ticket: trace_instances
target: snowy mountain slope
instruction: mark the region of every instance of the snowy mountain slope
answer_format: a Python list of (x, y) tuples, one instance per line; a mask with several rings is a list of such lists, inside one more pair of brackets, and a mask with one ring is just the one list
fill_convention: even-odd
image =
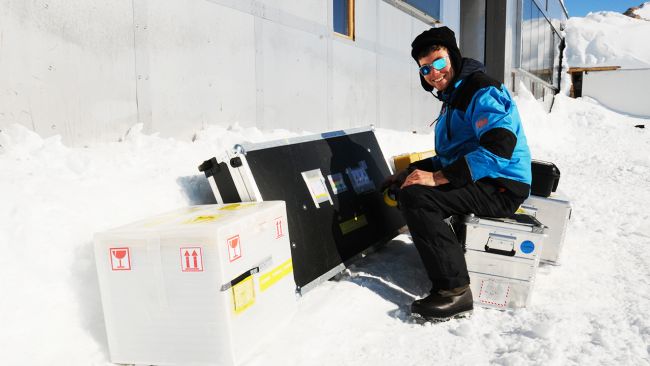
[(637, 7), (631, 8), (631, 13), (632, 13), (642, 19), (646, 20), (650, 20), (650, 2), (646, 2)]

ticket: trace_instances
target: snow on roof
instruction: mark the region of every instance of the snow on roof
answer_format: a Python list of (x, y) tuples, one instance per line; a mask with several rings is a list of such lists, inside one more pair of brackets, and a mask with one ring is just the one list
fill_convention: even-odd
[[(636, 19), (614, 12), (589, 13), (586, 17), (570, 17), (565, 30), (567, 46), (567, 60), (569, 67), (618, 66), (624, 69), (650, 68), (650, 43), (647, 43), (647, 38), (650, 33), (650, 21), (642, 19)], [(650, 2), (646, 2), (636, 13), (645, 18), (650, 18)]]

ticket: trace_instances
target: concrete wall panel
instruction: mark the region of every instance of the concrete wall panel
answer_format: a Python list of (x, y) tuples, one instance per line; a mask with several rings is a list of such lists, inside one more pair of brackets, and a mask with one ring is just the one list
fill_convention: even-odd
[[(230, 124), (237, 122), (246, 126), (254, 126), (256, 119), (256, 93), (254, 16), (201, 0), (191, 0), (180, 2), (173, 0), (139, 0), (148, 2), (146, 13), (140, 17), (147, 26), (146, 34), (136, 46), (148, 61), (137, 65), (138, 75), (145, 76), (149, 86), (138, 90), (150, 98), (151, 119), (150, 132), (156, 131), (165, 136), (190, 136), (192, 132), (211, 123)], [(149, 106), (139, 105), (143, 109)]]
[(380, 91), (378, 103), (379, 114), (378, 127), (387, 128), (398, 130), (411, 130), (412, 116), (412, 109), (411, 90), (408, 82), (415, 67), (414, 65), (407, 63), (403, 61), (390, 58), (382, 58), (379, 63), (378, 67), (379, 71), (379, 83)]
[(377, 89), (376, 70), (376, 57), (374, 53), (363, 49), (357, 48), (350, 42), (344, 40), (333, 42), (332, 48), (333, 56), (332, 113), (332, 128), (341, 129), (372, 124), (376, 123), (376, 94)]
[(485, 55), (485, 30), (486, 0), (461, 0), (461, 10), (460, 14), (461, 22), (461, 31), (459, 39), (459, 46), (463, 56), (475, 59), (484, 63)]
[[(378, 29), (378, 44), (383, 48), (379, 51), (384, 55), (399, 59), (405, 62), (412, 60), (410, 57), (410, 45), (414, 38), (414, 36), (411, 31), (411, 25), (414, 19), (406, 13), (398, 10), (393, 6), (384, 2), (379, 2), (378, 7), (378, 21), (380, 25)], [(422, 29), (428, 29), (428, 26), (423, 25)], [(390, 24), (392, 25), (389, 27), (385, 25)]]
[[(194, 132), (210, 124), (256, 126), (263, 129), (284, 128), (295, 130), (323, 131), (371, 124), (407, 130), (428, 130), (427, 124), (434, 118), (439, 106), (420, 86), (416, 66), (410, 56), (410, 44), (413, 38), (430, 26), (383, 1), (356, 1), (355, 41), (335, 35), (332, 30), (332, 1), (250, 0), (131, 0), (107, 3), (96, 0), (4, 0), (0, 6), (0, 125), (18, 122), (45, 136), (61, 134), (66, 144), (75, 145), (118, 139), (135, 123), (142, 123), (146, 132), (189, 139)], [(445, 20), (457, 24), (458, 1), (452, 1), (444, 7)]]
[[(648, 103), (648, 85), (650, 85), (650, 69), (637, 69), (635, 70), (622, 70), (591, 72), (583, 74), (582, 91), (582, 95), (595, 99), (605, 106), (615, 111), (622, 113), (644, 118), (650, 118), (650, 103)], [(611, 92), (614, 90), (626, 90), (622, 93)]]
[(132, 5), (130, 1), (116, 2), (90, 2), (82, 0), (55, 0), (41, 1), (5, 0), (0, 3), (0, 31), (2, 38), (0, 45), (0, 127), (13, 123), (19, 123), (29, 127), (44, 137), (61, 133), (66, 144), (79, 144), (102, 140), (116, 140), (132, 125), (137, 122), (135, 97)]
[(456, 33), (457, 39), (460, 32), (460, 28), (461, 24), (459, 15), (460, 13), (460, 0), (442, 0), (441, 3), (441, 20), (442, 24), (452, 29)]
[(326, 129), (327, 123), (327, 45), (326, 40), (316, 35), (297, 30), (271, 22), (265, 20), (262, 32), (263, 74), (263, 83), (257, 86), (263, 88), (263, 116), (258, 116), (258, 126), (269, 129), (274, 128), (283, 128), (293, 130), (305, 130), (317, 132)]
[[(303, 0), (299, 1), (291, 0), (264, 0), (262, 4), (266, 14), (265, 13), (266, 19), (275, 17), (269, 12), (277, 12), (282, 13), (284, 17), (292, 17), (324, 25), (327, 25), (328, 1), (318, 0)], [(281, 22), (290, 22), (285, 19)]]
[(379, 24), (378, 15), (379, 3), (372, 1), (356, 1), (355, 4), (356, 7), (355, 12), (355, 35), (357, 40), (364, 43), (367, 42), (374, 44), (376, 44), (378, 38), (377, 35)]

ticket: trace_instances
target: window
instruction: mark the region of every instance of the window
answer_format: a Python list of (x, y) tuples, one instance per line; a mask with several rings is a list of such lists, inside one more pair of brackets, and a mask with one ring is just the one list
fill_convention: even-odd
[(334, 32), (350, 39), (354, 40), (354, 0), (333, 0), (333, 18)]
[(523, 69), (528, 70), (530, 69), (531, 62), (530, 58), (531, 52), (531, 32), (532, 22), (531, 11), (532, 13), (531, 5), (532, 5), (530, 1), (524, 1), (523, 4), (522, 16), (521, 33), (521, 37), (522, 45), (521, 49), (522, 55), (520, 67)]
[[(559, 87), (556, 75), (559, 65), (559, 46), (561, 39), (553, 23), (549, 21), (546, 15), (534, 0), (523, 0), (522, 4), (521, 39), (521, 51), (520, 68), (526, 71), (553, 86)], [(548, 0), (551, 2), (559, 0)]]
[(545, 29), (545, 25), (546, 21), (540, 9), (536, 7), (537, 29), (538, 36), (536, 45), (537, 51), (537, 58), (536, 67), (534, 72), (539, 78), (544, 79), (543, 75), (544, 73), (544, 55)]
[(440, 18), (440, 0), (435, 1), (429, 0), (402, 0), (406, 3), (419, 10), (429, 16), (437, 20), (441, 19)]

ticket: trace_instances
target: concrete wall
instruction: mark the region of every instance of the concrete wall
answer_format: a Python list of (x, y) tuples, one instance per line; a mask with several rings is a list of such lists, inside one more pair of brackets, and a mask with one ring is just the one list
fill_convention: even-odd
[(519, 1), (511, 1), (507, 1), (506, 7), (505, 26), (505, 40), (504, 63), (504, 84), (511, 90), (513, 90), (513, 81), (512, 72), (518, 65), (520, 52), (520, 44), (517, 32), (520, 24), (521, 15), (519, 11)]
[[(147, 132), (160, 132), (162, 136), (189, 138), (197, 130), (211, 124), (257, 126), (263, 129), (282, 128), (297, 130), (323, 131), (372, 124), (387, 128), (424, 131), (437, 114), (440, 105), (420, 87), (415, 63), (410, 57), (410, 43), (415, 36), (430, 26), (381, 0), (356, 0), (356, 37), (353, 42), (332, 32), (332, 0), (264, 0), (137, 0), (110, 2), (95, 0), (3, 0), (0, 4), (0, 126), (20, 122), (43, 136), (62, 134), (65, 144), (77, 146), (94, 142), (116, 140), (133, 124), (143, 122)], [(443, 0), (442, 19), (458, 30), (460, 25), (458, 0)]]
[(440, 20), (442, 24), (448, 27), (454, 31), (456, 35), (457, 41), (460, 41), (459, 36), (461, 28), (460, 9), (461, 7), (460, 0), (441, 0), (440, 8), (441, 18)]
[(0, 128), (11, 123), (22, 124), (45, 136), (61, 133), (66, 141), (83, 143), (95, 140), (102, 136), (117, 137), (116, 131), (123, 132), (137, 121), (135, 70), (134, 57), (133, 7), (130, 1), (111, 2), (80, 0), (1, 0), (0, 5)]
[[(615, 111), (622, 113), (645, 118), (650, 118), (650, 105), (648, 95), (648, 85), (650, 85), (650, 69), (636, 69), (632, 70), (625, 70), (585, 72), (583, 76), (582, 89), (582, 95), (590, 97), (596, 100), (605, 106)], [(617, 93), (616, 90), (624, 90), (624, 93)]]
[(460, 0), (460, 26), (461, 30), (460, 37), (460, 49), (463, 56), (475, 59), (483, 63), (485, 62), (485, 50), (486, 0)]

